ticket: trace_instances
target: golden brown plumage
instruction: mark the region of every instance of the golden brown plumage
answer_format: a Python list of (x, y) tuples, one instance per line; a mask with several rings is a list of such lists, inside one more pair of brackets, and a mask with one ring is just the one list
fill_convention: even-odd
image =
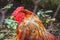
[(42, 22), (37, 16), (37, 15), (30, 11), (26, 9), (25, 8), (23, 12), (25, 13), (25, 16), (21, 23), (19, 24), (16, 30), (18, 31), (16, 31), (17, 35), (17, 40), (59, 40), (57, 38), (46, 30), (45, 27)]

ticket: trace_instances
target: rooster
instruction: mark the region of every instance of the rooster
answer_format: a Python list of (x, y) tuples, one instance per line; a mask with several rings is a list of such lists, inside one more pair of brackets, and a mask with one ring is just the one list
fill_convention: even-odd
[(12, 15), (14, 19), (18, 24), (18, 25), (16, 29), (16, 35), (17, 33), (16, 37), (18, 37), (15, 39), (20, 40), (58, 40), (57, 37), (56, 37), (52, 34), (48, 32), (42, 22), (36, 14), (28, 10), (23, 7), (19, 7), (14, 11), (13, 11)]

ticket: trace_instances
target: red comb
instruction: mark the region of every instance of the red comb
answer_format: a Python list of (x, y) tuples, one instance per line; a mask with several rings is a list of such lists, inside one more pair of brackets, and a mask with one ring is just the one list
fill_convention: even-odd
[(21, 22), (25, 15), (22, 11), (24, 11), (24, 7), (20, 7), (16, 8), (16, 9), (12, 14), (13, 17), (14, 15), (14, 20), (18, 22), (19, 24)]
[(25, 10), (24, 9), (24, 7), (22, 5), (21, 7), (17, 7), (15, 11), (14, 9), (14, 12), (11, 14), (14, 16), (16, 16), (18, 12)]

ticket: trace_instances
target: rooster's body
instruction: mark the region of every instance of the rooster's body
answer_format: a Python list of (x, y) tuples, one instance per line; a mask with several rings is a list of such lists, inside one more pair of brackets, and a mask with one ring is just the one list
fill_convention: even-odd
[[(18, 8), (19, 9), (17, 12), (13, 12), (13, 14), (12, 15), (15, 16), (15, 20), (18, 22), (18, 25), (16, 29), (17, 31), (16, 32), (17, 32), (17, 40), (57, 40), (57, 38), (46, 30), (41, 20), (37, 17), (38, 16), (33, 13), (32, 12), (26, 9), (23, 8), (21, 9), (21, 8), (20, 9)], [(14, 15), (14, 14), (17, 14), (17, 13), (20, 14), (20, 13), (23, 13), (22, 17), (20, 16), (20, 19), (22, 19), (22, 20), (18, 21), (19, 19), (18, 20), (16, 20), (16, 15)], [(17, 10), (17, 9), (16, 9)], [(23, 10), (22, 10), (23, 9)], [(20, 10), (20, 11), (19, 10)], [(18, 17), (17, 18), (18, 18)]]

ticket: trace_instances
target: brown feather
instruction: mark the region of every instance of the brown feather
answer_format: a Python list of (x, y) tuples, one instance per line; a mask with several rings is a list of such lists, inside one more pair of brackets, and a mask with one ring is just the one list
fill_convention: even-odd
[(37, 16), (37, 15), (30, 11), (26, 9), (24, 10), (25, 16), (25, 17), (22, 22), (18, 25), (17, 30), (17, 40), (59, 40), (57, 38), (46, 30), (42, 22)]

